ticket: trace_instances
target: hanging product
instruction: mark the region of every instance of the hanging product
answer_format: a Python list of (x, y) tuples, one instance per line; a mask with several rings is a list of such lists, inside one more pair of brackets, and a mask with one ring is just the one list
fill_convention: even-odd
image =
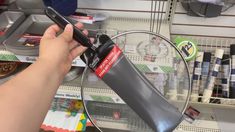
[(168, 88), (169, 98), (171, 100), (177, 100), (177, 95), (178, 81), (177, 75), (175, 73), (171, 73), (170, 75), (169, 73), (169, 81), (168, 79), (169, 83), (169, 90)]
[(155, 62), (156, 58), (162, 57), (166, 57), (167, 56), (169, 51), (168, 52), (168, 48), (167, 46), (161, 38), (157, 37), (153, 37), (148, 41), (143, 41), (138, 44), (137, 48), (136, 48), (138, 53), (145, 58), (143, 59), (147, 61)]
[(202, 65), (203, 59), (203, 52), (198, 52), (194, 65), (194, 68), (192, 80), (192, 88), (191, 101), (197, 102), (198, 100), (199, 90), (201, 78)]
[[(188, 12), (187, 14), (191, 16), (207, 17), (215, 17), (220, 16), (222, 9), (223, 6), (221, 5), (216, 5), (207, 3), (197, 2), (191, 2), (189, 3), (183, 3), (188, 5), (186, 6), (189, 8), (185, 8)], [(185, 5), (183, 6), (186, 7)]]
[(202, 96), (203, 94), (204, 89), (205, 89), (209, 74), (210, 68), (211, 54), (210, 52), (204, 52), (202, 66), (201, 77), (201, 81), (199, 89), (199, 95)]
[(231, 62), (231, 71), (230, 86), (230, 95), (229, 93), (230, 97), (231, 98), (235, 98), (235, 44), (231, 44), (230, 47)]
[(203, 96), (202, 98), (202, 102), (207, 103), (209, 103), (210, 99), (210, 98), (212, 95), (213, 90), (215, 81), (219, 71), (219, 67), (221, 66), (221, 61), (223, 56), (224, 50), (222, 49), (216, 49), (215, 53), (215, 57), (213, 62), (212, 64), (213, 66), (211, 72), (210, 70), (210, 75), (205, 89), (204, 90)]
[(1, 12), (0, 17), (0, 44), (9, 37), (9, 36), (21, 23), (25, 19), (25, 15), (21, 12), (10, 11), (6, 11), (2, 13)]
[[(187, 61), (189, 68), (189, 74), (191, 78), (193, 75), (195, 59), (196, 55), (197, 57), (198, 50), (197, 45), (192, 41), (188, 39), (180, 37), (179, 35), (174, 41), (177, 47), (183, 55), (184, 59)], [(186, 96), (183, 96), (188, 92), (187, 87), (185, 90), (184, 86), (185, 87), (184, 85), (188, 85), (184, 82), (183, 81), (183, 86), (180, 87), (183, 87), (180, 93), (183, 95), (180, 98), (180, 100), (185, 100), (186, 98)], [(183, 75), (186, 73), (182, 74), (182, 72), (179, 72), (178, 78), (180, 79), (182, 77), (179, 77)], [(182, 69), (182, 67), (178, 67), (181, 69)], [(180, 63), (182, 63), (181, 61)]]
[[(84, 46), (89, 48), (82, 54), (81, 58), (97, 76), (101, 79), (125, 101), (145, 122), (155, 131), (161, 132), (174, 130), (177, 126), (182, 120), (182, 113), (174, 106), (167, 101), (164, 97), (146, 78), (134, 65), (122, 52), (118, 46), (106, 35), (101, 35), (99, 38), (99, 44), (93, 45), (90, 41), (79, 29), (74, 26), (74, 33), (73, 38)], [(46, 14), (62, 28), (64, 29), (66, 25), (71, 23), (59, 14), (54, 10), (52, 8), (48, 7), (45, 11)], [(156, 36), (164, 39), (179, 53), (178, 49), (172, 43), (162, 36)], [(148, 31), (147, 34), (151, 35), (156, 35)], [(139, 31), (138, 33), (147, 33)], [(183, 55), (179, 54), (181, 58)], [(186, 68), (187, 70), (186, 61), (185, 63)]]
[(46, 16), (44, 15), (30, 15), (20, 26), (4, 43), (5, 46), (8, 51), (12, 52), (17, 55), (33, 56), (37, 56), (39, 53), (39, 46), (40, 40), (43, 34), (48, 27), (54, 23)]
[(181, 2), (182, 5), (187, 12), (187, 15), (191, 16), (206, 17), (217, 17), (221, 15), (221, 13), (227, 10), (233, 6), (235, 4), (233, 3), (228, 1), (224, 2), (221, 0), (199, 0), (191, 1), (185, 0)]
[[(144, 77), (126, 57), (122, 54), (120, 49), (112, 42), (108, 40), (106, 43), (102, 44), (100, 48), (101, 52), (97, 54), (90, 49), (89, 49), (81, 56), (84, 62), (88, 62), (88, 66), (94, 71), (99, 78), (100, 78), (118, 94), (133, 110), (137, 112), (137, 114), (149, 124), (154, 130), (158, 131), (173, 130), (176, 126), (181, 120), (181, 113), (174, 107), (169, 104), (156, 89), (155, 87), (148, 82)], [(107, 56), (100, 61), (98, 57), (98, 56), (102, 57)], [(164, 120), (168, 120), (168, 124), (164, 124)], [(103, 46), (108, 46), (103, 50)], [(134, 76), (134, 78), (130, 78), (130, 76)], [(110, 51), (106, 50), (110, 48)], [(153, 118), (157, 116), (159, 118)], [(163, 125), (165, 127), (159, 127)], [(96, 62), (97, 58), (99, 61)]]
[[(169, 81), (169, 90), (168, 90), (170, 93), (176, 93), (177, 96), (178, 94), (178, 100), (179, 100), (183, 101), (187, 99), (188, 90), (187, 85), (188, 87), (188, 83), (185, 82), (185, 76), (187, 76), (187, 72), (185, 72), (185, 70), (184, 61), (180, 59), (177, 57), (175, 58), (174, 59), (174, 74), (176, 74), (177, 78), (175, 78), (175, 80), (171, 82), (172, 81)], [(175, 86), (175, 90), (171, 89), (171, 87), (172, 83), (171, 85), (170, 83), (174, 82), (176, 87)], [(169, 79), (167, 80), (170, 80), (170, 77), (171, 76), (173, 75), (170, 75), (169, 74)], [(189, 67), (189, 71), (190, 73), (190, 69)], [(175, 94), (173, 94), (171, 94), (173, 95)], [(171, 98), (170, 96), (169, 98)], [(178, 83), (180, 84), (177, 84)]]
[(222, 63), (221, 67), (222, 71), (221, 70), (222, 74), (221, 80), (222, 90), (222, 96), (225, 98), (229, 98), (229, 88), (230, 72), (230, 62), (231, 64), (230, 59), (230, 55), (226, 54), (224, 54), (222, 59)]

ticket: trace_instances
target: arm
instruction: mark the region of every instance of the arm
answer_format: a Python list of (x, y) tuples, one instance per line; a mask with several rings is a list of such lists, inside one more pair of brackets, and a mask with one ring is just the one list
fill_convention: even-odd
[[(73, 30), (71, 25), (67, 25), (63, 33), (57, 37), (56, 36), (60, 29), (57, 25), (52, 25), (54, 26), (49, 27), (44, 34), (40, 43), (40, 50), (39, 57), (37, 61), (15, 77), (4, 84), (0, 86), (0, 131), (3, 132), (37, 132), (43, 121), (52, 101), (55, 94), (66, 73), (70, 70), (72, 61), (75, 58), (87, 48), (81, 46), (77, 47), (78, 43), (72, 39)], [(77, 24), (78, 28), (82, 26), (81, 24)]]

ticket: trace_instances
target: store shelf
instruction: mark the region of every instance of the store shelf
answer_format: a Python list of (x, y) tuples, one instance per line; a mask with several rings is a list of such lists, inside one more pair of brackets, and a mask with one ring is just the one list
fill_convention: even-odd
[(195, 102), (189, 102), (189, 105), (196, 106), (204, 107), (215, 108), (220, 108), (231, 109), (235, 109), (235, 99), (217, 98), (219, 97), (215, 98), (211, 97), (211, 99), (217, 99), (221, 101), (222, 102), (224, 103), (219, 104), (213, 103), (209, 103)]
[[(86, 86), (84, 89), (85, 93), (84, 91), (85, 99), (88, 100), (93, 101), (94, 99), (97, 101), (113, 103), (118, 103), (123, 104), (124, 102), (115, 92), (103, 84), (101, 83), (97, 83), (97, 81), (94, 85), (94, 83), (86, 84)], [(80, 93), (81, 87), (80, 89), (81, 78), (77, 78), (71, 82), (60, 86), (57, 92), (55, 97), (61, 98), (76, 99), (81, 99), (81, 91)], [(215, 102), (220, 102), (220, 104), (214, 103), (210, 103), (194, 102), (190, 102), (189, 105), (196, 106), (206, 107), (211, 108), (222, 108), (235, 109), (235, 99), (226, 98), (212, 97), (209, 99), (218, 100)], [(182, 101), (178, 100), (168, 100), (171, 101), (173, 103), (182, 103)], [(186, 95), (178, 94), (177, 97), (180, 98), (181, 98)], [(99, 98), (99, 100), (96, 99)]]
[[(158, 67), (157, 68), (159, 73), (165, 72), (164, 73), (172, 72), (173, 70), (173, 64), (172, 59), (169, 58), (172, 56), (165, 57), (167, 58), (158, 59), (158, 64), (152, 62), (144, 61), (142, 56), (135, 54), (126, 54), (127, 57), (138, 67), (142, 67), (146, 69), (147, 70), (151, 70), (150, 66), (151, 68), (154, 64), (154, 67)], [(0, 60), (3, 61), (16, 61), (21, 62), (32, 63), (36, 61), (37, 59), (37, 57), (35, 56), (31, 56), (15, 55), (15, 54), (5, 50), (0, 50)], [(73, 60), (72, 66), (83, 67), (85, 67), (86, 66), (84, 62), (79, 58), (81, 57), (78, 57)]]
[(108, 121), (98, 121), (97, 124), (99, 126), (102, 128), (114, 129), (115, 131), (115, 129), (118, 130), (116, 129), (121, 130), (128, 131), (129, 130), (130, 132), (130, 128), (127, 127), (129, 126), (125, 123), (112, 122)]
[[(218, 127), (218, 126), (215, 121), (210, 121), (212, 122), (206, 121), (201, 120), (200, 123), (205, 125), (205, 124), (209, 125), (207, 127), (200, 125), (193, 125), (188, 123), (184, 121), (173, 131), (175, 132), (222, 132)], [(97, 123), (97, 125), (101, 128), (112, 129), (117, 130), (117, 128), (120, 132), (120, 130), (125, 131), (135, 131), (136, 128), (138, 132), (141, 132), (141, 129), (144, 129), (142, 130), (148, 132), (152, 132), (151, 130), (147, 130), (143, 128), (139, 128), (139, 126), (132, 126), (125, 123), (118, 122), (112, 121), (108, 121), (99, 120)]]
[[(85, 93), (85, 99), (91, 101), (95, 101), (93, 100), (99, 101), (113, 103), (118, 103), (123, 104), (124, 102), (115, 92), (110, 89), (106, 88), (85, 88), (86, 92)], [(209, 108), (220, 108), (235, 109), (235, 99), (213, 97), (210, 98), (220, 100), (221, 104), (211, 103), (194, 102), (190, 102), (189, 105), (193, 106), (197, 106)], [(81, 88), (76, 86), (67, 86), (61, 85), (63, 86), (60, 86), (57, 92), (55, 97), (61, 98), (76, 99), (81, 99), (81, 91), (80, 93)], [(182, 101), (176, 100), (169, 101), (175, 104), (176, 103), (182, 103)], [(99, 98), (99, 100), (96, 99)]]
[[(16, 55), (8, 51), (4, 50), (0, 50), (0, 60), (3, 61), (17, 61), (21, 62), (32, 63), (37, 60), (37, 57), (35, 56), (28, 56)], [(77, 57), (73, 62), (72, 65), (75, 66), (85, 67), (85, 63), (79, 58), (81, 57)]]
[[(85, 99), (89, 101), (95, 101), (93, 100), (99, 101), (113, 103), (117, 103), (124, 104), (124, 102), (115, 92), (110, 89), (102, 88), (85, 88)], [(80, 93), (81, 88), (76, 86), (67, 86), (63, 85), (61, 86), (60, 86), (55, 96), (57, 98), (77, 99), (81, 100), (81, 91)]]

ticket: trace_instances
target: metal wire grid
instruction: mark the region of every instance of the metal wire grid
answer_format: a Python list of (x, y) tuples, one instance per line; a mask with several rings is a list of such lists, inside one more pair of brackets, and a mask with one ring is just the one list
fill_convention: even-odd
[[(151, 0), (151, 11), (150, 15), (151, 13), (150, 18), (150, 31), (153, 32), (154, 32), (154, 30), (155, 28), (155, 32), (158, 33), (159, 33), (161, 29), (161, 25), (163, 21), (163, 13), (165, 12), (163, 12), (165, 9), (165, 1), (163, 1)], [(155, 22), (156, 24), (156, 29), (155, 26)]]
[(194, 126), (180, 125), (179, 125), (176, 130), (175, 132), (185, 131), (189, 132), (187, 131), (198, 132), (220, 132), (222, 131), (218, 129), (206, 128), (198, 127)]
[(161, 29), (163, 23), (171, 23), (172, 21), (176, 6), (177, 0), (151, 0), (151, 4), (150, 17), (149, 31), (157, 33), (160, 33)]
[[(211, 37), (195, 36), (185, 36), (179, 35), (181, 36), (186, 39), (191, 40), (197, 44), (199, 50), (205, 52), (209, 52), (214, 53), (214, 51), (218, 48), (223, 49), (225, 52), (225, 54), (229, 54), (230, 52), (230, 46), (231, 44), (235, 44), (235, 38), (225, 38)], [(171, 38), (171, 40), (174, 40), (178, 35), (172, 35)]]
[[(186, 39), (190, 40), (196, 43), (198, 47), (199, 51), (205, 52), (209, 52), (212, 53), (212, 58), (211, 62), (213, 62), (215, 50), (218, 49), (222, 49), (224, 50), (224, 54), (230, 54), (230, 46), (231, 44), (235, 44), (235, 38), (230, 38), (216, 37), (192, 36), (180, 36)], [(210, 103), (222, 104), (229, 105), (235, 105), (235, 99), (223, 98), (219, 95), (222, 95), (218, 92), (221, 90), (221, 83), (220, 85), (221, 76), (218, 76), (217, 78), (214, 86), (215, 96), (210, 98), (211, 102)], [(172, 35), (171, 38), (173, 40), (178, 36), (176, 35)], [(191, 69), (194, 69), (192, 68), (194, 67), (190, 66)], [(221, 68), (220, 71), (218, 72), (221, 72)], [(212, 65), (213, 64), (209, 65), (212, 66)], [(221, 60), (224, 61), (226, 60)]]

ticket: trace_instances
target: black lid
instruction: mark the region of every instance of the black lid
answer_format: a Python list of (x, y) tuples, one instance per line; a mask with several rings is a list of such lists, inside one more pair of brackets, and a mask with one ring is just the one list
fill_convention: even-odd
[(231, 55), (235, 55), (235, 44), (231, 44), (230, 47), (230, 53)]
[(211, 60), (211, 53), (209, 52), (204, 52), (203, 58), (203, 62), (210, 62)]
[(222, 63), (222, 65), (229, 65), (229, 61), (230, 55), (228, 54), (223, 54)]

